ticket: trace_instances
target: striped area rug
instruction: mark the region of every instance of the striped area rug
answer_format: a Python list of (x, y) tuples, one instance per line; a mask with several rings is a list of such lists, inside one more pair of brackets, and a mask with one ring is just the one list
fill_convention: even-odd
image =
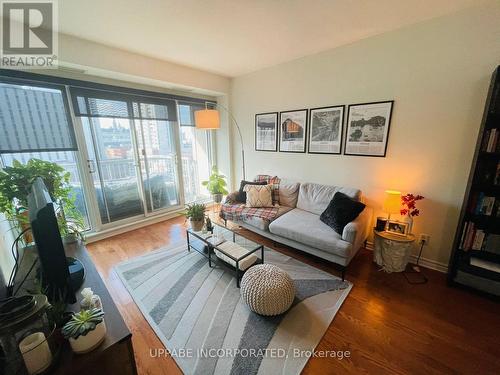
[(265, 249), (265, 262), (276, 265), (288, 272), (294, 281), (296, 289), (296, 298), (291, 308), (287, 313), (274, 317), (264, 317), (251, 312), (243, 302), (231, 271), (225, 267), (217, 266), (210, 268), (207, 259), (195, 251), (188, 252), (185, 246), (159, 250), (124, 262), (116, 266), (116, 271), (148, 322), (185, 374), (299, 374), (307, 362), (309, 354), (318, 344), (350, 290), (352, 284), (270, 249)]

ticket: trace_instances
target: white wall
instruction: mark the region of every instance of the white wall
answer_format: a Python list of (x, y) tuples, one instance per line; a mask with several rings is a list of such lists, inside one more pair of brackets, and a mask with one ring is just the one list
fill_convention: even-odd
[(89, 67), (95, 70), (101, 70), (129, 76), (134, 76), (155, 81), (159, 84), (169, 83), (182, 86), (206, 90), (213, 93), (226, 94), (229, 89), (229, 79), (223, 76), (161, 60), (93, 42), (64, 34), (59, 34), (59, 59), (64, 63), (74, 64)]
[[(357, 187), (362, 189), (376, 214), (380, 214), (384, 190), (393, 189), (421, 194), (426, 197), (421, 206), (422, 216), (415, 219), (414, 232), (431, 234), (431, 241), (423, 257), (442, 263), (447, 263), (462, 201), (492, 71), (500, 62), (500, 2), (494, 3), (425, 22), (328, 51), (256, 72), (233, 80), (230, 99), (233, 111), (243, 129), (247, 155), (247, 177), (262, 172), (304, 181)], [(318, 155), (260, 152), (254, 152), (254, 115), (257, 113), (376, 101), (387, 99), (395, 100), (386, 158), (377, 158), (335, 155)], [(238, 152), (233, 152), (235, 161), (232, 170), (239, 176), (240, 161)], [(238, 141), (233, 133), (233, 148), (239, 150)]]

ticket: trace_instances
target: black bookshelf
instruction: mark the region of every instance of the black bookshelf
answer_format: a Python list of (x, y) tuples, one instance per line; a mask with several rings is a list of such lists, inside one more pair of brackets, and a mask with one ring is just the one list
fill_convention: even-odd
[(450, 285), (462, 287), (495, 297), (500, 297), (500, 65), (493, 73), (475, 151), (459, 221), (454, 241), (449, 264), (448, 281)]

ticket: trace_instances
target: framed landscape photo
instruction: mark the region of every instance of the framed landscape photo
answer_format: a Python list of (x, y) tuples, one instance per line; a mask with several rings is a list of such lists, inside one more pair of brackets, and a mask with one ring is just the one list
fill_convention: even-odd
[(255, 151), (277, 151), (278, 122), (278, 114), (276, 111), (271, 113), (264, 113), (255, 115)]
[(351, 155), (372, 156), (385, 157), (389, 132), (392, 110), (394, 101), (377, 102), (349, 105), (348, 112), (347, 128), (344, 152), (345, 155)]
[(343, 130), (344, 112), (344, 106), (334, 106), (332, 107), (326, 107), (310, 109), (309, 120), (309, 130), (308, 153), (315, 154), (341, 154), (341, 147)]
[(288, 152), (305, 153), (306, 149), (307, 119), (307, 109), (299, 110), (280, 112), (280, 128), (279, 151), (282, 152)]

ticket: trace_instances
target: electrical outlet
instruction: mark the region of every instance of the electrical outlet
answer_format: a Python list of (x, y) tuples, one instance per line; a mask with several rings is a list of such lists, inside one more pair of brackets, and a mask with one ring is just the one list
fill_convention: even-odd
[(420, 244), (425, 243), (427, 245), (429, 244), (430, 240), (430, 235), (422, 233), (421, 235), (420, 233), (419, 242)]

